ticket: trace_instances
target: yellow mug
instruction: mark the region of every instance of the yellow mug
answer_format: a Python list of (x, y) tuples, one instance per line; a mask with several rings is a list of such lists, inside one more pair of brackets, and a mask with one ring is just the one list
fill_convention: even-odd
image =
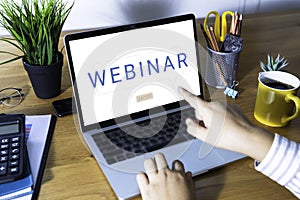
[(295, 95), (300, 85), (299, 79), (295, 76), (289, 73), (281, 71), (269, 71), (267, 72), (260, 72), (258, 79), (258, 88), (255, 106), (254, 111), (254, 116), (256, 120), (263, 124), (273, 127), (281, 127), (286, 125), (292, 120), (299, 116), (300, 103), (300, 99)]

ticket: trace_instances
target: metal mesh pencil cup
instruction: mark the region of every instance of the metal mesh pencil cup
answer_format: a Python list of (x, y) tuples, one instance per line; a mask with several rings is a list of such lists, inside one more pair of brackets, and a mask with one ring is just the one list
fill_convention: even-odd
[(213, 50), (208, 47), (207, 48), (207, 60), (206, 65), (205, 82), (210, 86), (217, 88), (225, 88), (226, 86), (231, 87), (233, 86), (233, 81), (236, 81), (237, 79), (238, 64), (239, 56), (240, 51), (236, 52), (218, 52)]

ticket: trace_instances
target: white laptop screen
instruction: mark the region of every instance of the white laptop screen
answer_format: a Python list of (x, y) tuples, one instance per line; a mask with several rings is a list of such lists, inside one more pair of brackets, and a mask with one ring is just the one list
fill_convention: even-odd
[(188, 89), (196, 95), (201, 95), (201, 91), (199, 79), (195, 33), (195, 21), (190, 17), (186, 19), (175, 18), (170, 21), (157, 21), (156, 24), (145, 22), (138, 25), (125, 26), (121, 28), (114, 28), (101, 30), (82, 36), (72, 38), (66, 43), (68, 54), (69, 63), (75, 80), (77, 96), (80, 104), (80, 112), (84, 126), (119, 118), (130, 114), (179, 102), (182, 98), (177, 92), (177, 87), (182, 86)]

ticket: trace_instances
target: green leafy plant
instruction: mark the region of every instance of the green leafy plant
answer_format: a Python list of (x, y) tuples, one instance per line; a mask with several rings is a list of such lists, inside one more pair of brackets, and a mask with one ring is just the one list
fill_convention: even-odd
[(267, 64), (264, 64), (261, 60), (260, 62), (260, 66), (263, 71), (277, 71), (281, 70), (288, 65), (287, 59), (284, 57), (282, 57), (278, 54), (275, 60), (274, 61), (273, 57), (268, 54), (267, 57)]
[(0, 65), (22, 58), (28, 63), (34, 65), (47, 65), (52, 64), (58, 61), (59, 55), (58, 45), (61, 32), (66, 19), (68, 16), (74, 4), (69, 5), (61, 0), (24, 0), (19, 4), (13, 0), (0, 0), (0, 25), (8, 31), (12, 37), (1, 37), (0, 41), (8, 43), (20, 50), (23, 55), (18, 55), (14, 53), (0, 50), (0, 53), (8, 54), (14, 58), (1, 62)]

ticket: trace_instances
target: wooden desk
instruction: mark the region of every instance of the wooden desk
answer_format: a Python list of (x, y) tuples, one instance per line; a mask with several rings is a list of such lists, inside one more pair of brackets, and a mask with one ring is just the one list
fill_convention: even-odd
[[(300, 30), (300, 10), (286, 12), (249, 15), (245, 15), (244, 19), (242, 35), (244, 39), (244, 49), (240, 56), (239, 73), (241, 96), (235, 100), (228, 97), (226, 99), (239, 105), (254, 124), (261, 126), (253, 117), (253, 112), (257, 88), (257, 77), (259, 70), (259, 60), (265, 60), (267, 52), (274, 55), (278, 53), (287, 57), (290, 64), (287, 70), (300, 77), (300, 42), (299, 38)], [(44, 175), (43, 182), (40, 193), (40, 199), (115, 199), (116, 197), (98, 166), (79, 138), (74, 122), (73, 115), (58, 119)], [(229, 165), (194, 178), (198, 200), (199, 199), (294, 199), (290, 192), (254, 170), (252, 161), (249, 157)], [(0, 112), (10, 113), (41, 114), (53, 113), (51, 102), (55, 100), (72, 96), (72, 90), (66, 60), (63, 69), (62, 94), (55, 98), (46, 100), (37, 98), (34, 94), (26, 73), (19, 61), (7, 65), (0, 66), (0, 88), (9, 87), (22, 87), (27, 93), (23, 102), (14, 108), (0, 107)], [(298, 118), (286, 127), (282, 128), (274, 128), (264, 127), (270, 130), (281, 134), (299, 142), (300, 138), (300, 119)], [(200, 43), (204, 44), (202, 34), (199, 30)], [(1, 48), (10, 49), (12, 48), (1, 44)], [(4, 59), (4, 55), (0, 55), (0, 60)]]

